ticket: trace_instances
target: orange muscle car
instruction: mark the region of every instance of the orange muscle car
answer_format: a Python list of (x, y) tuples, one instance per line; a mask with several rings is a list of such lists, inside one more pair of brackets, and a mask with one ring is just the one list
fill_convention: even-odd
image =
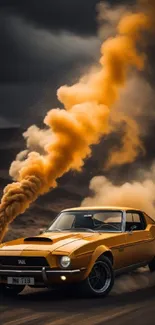
[(80, 290), (83, 294), (99, 296), (104, 296), (109, 293), (114, 283), (115, 276), (120, 273), (127, 272), (142, 266), (148, 265), (151, 271), (155, 271), (155, 223), (153, 219), (141, 211), (129, 208), (117, 207), (82, 207), (64, 210), (60, 213), (49, 228), (43, 233), (37, 236), (17, 239), (0, 245), (0, 291), (4, 294), (14, 295), (20, 293), (26, 285), (33, 287), (55, 287), (60, 286), (64, 289), (63, 285), (76, 288), (76, 290)]

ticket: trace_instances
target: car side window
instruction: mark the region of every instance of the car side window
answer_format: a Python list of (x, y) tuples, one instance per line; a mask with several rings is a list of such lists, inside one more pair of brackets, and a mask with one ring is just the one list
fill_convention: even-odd
[(133, 231), (144, 230), (146, 227), (145, 221), (144, 217), (142, 213), (136, 212), (132, 211), (134, 212), (127, 212), (126, 215), (126, 231)]
[(132, 223), (133, 222), (133, 218), (132, 213), (127, 212), (126, 215), (126, 223)]
[(141, 221), (140, 215), (138, 213), (134, 213), (132, 214), (133, 216), (133, 221), (136, 223), (140, 223)]

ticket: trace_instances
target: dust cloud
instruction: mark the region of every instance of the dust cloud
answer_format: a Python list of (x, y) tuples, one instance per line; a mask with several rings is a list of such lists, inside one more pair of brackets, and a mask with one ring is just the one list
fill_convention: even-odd
[(144, 267), (146, 268), (141, 268), (129, 274), (123, 275), (122, 276), (115, 279), (115, 284), (112, 290), (111, 295), (117, 295), (129, 292), (133, 292), (138, 290), (154, 286), (155, 284), (155, 273), (150, 273), (148, 267)]
[(93, 178), (90, 183), (90, 189), (93, 194), (89, 197), (85, 198), (82, 203), (82, 206), (96, 206), (94, 205), (100, 206), (104, 205), (115, 206), (121, 206), (135, 208), (139, 209), (145, 212), (155, 219), (155, 165), (154, 163), (149, 173), (143, 170), (137, 172), (136, 180), (129, 182), (124, 183), (120, 185), (116, 185), (103, 176), (98, 176)]

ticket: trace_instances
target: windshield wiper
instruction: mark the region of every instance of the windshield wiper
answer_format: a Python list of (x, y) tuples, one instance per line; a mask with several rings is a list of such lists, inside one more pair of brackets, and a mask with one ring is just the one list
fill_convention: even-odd
[(56, 228), (56, 229), (47, 230), (46, 232), (58, 232), (69, 231), (73, 231), (77, 232), (81, 231), (90, 232), (96, 232), (92, 229), (88, 228), (68, 228), (60, 229)]
[(63, 230), (61, 229), (55, 228), (57, 229), (46, 230), (46, 232), (61, 232)]
[(88, 228), (65, 228), (67, 229), (62, 229), (62, 231), (73, 231), (78, 232), (79, 231), (92, 232), (96, 232), (92, 229)]

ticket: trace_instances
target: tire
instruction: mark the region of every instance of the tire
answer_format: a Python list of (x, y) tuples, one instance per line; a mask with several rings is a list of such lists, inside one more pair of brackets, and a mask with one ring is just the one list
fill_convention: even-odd
[(14, 286), (15, 285), (10, 285), (0, 284), (0, 291), (2, 296), (7, 296), (9, 297), (16, 296), (24, 290), (25, 286), (20, 285)]
[(150, 272), (154, 272), (155, 270), (155, 256), (152, 261), (148, 264), (150, 271)]
[(86, 296), (103, 297), (107, 295), (111, 290), (114, 284), (114, 273), (111, 262), (107, 257), (103, 256), (101, 256), (96, 261), (89, 275), (84, 281), (80, 283), (79, 288), (79, 292), (83, 294), (82, 295)]

